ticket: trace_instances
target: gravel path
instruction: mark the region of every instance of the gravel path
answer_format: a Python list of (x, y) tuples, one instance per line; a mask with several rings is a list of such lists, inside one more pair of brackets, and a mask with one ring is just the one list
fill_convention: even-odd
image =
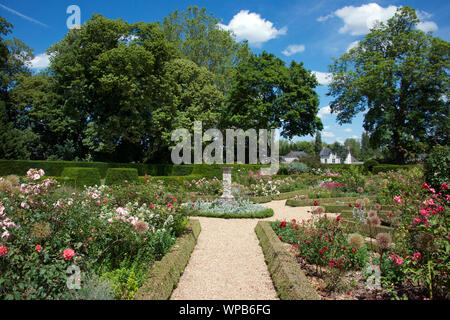
[[(172, 300), (273, 300), (278, 299), (260, 246), (254, 230), (258, 219), (223, 219), (199, 217), (202, 229), (198, 241), (185, 271), (171, 297)], [(285, 200), (269, 202), (265, 206), (274, 209), (274, 216), (263, 220), (273, 221), (286, 219), (290, 220), (294, 218), (298, 220), (309, 218), (308, 208), (302, 207), (293, 208), (285, 206)]]

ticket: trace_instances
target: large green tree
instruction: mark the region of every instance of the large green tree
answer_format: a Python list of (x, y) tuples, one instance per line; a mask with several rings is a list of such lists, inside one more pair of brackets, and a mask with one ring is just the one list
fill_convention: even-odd
[(322, 121), (317, 117), (319, 102), (318, 96), (314, 89), (318, 84), (316, 78), (300, 64), (293, 61), (288, 68), (283, 61), (271, 54), (264, 51), (259, 55), (252, 54), (249, 58), (239, 64), (233, 78), (233, 85), (228, 96), (225, 110), (223, 114), (223, 123), (228, 126), (232, 126), (246, 130), (252, 128), (259, 129), (266, 128), (270, 129), (281, 128), (281, 137), (290, 138), (297, 136), (311, 135), (322, 128)]
[(350, 123), (356, 114), (366, 111), (363, 127), (369, 134), (372, 145), (381, 147), (398, 163), (404, 163), (409, 153), (424, 152), (434, 143), (448, 144), (450, 128), (448, 95), (449, 91), (449, 65), (450, 43), (416, 29), (418, 21), (414, 8), (403, 7), (386, 23), (378, 23), (358, 46), (334, 61), (330, 69), (333, 75), (328, 94), (336, 98), (331, 104), (331, 113), (337, 113), (338, 123)]
[(247, 58), (250, 52), (247, 43), (238, 43), (234, 40), (230, 31), (223, 30), (219, 26), (220, 20), (213, 15), (207, 12), (205, 8), (199, 8), (195, 6), (190, 6), (185, 10), (176, 10), (168, 16), (163, 19), (161, 26), (168, 41), (175, 45), (183, 58), (191, 60), (199, 66), (206, 68), (215, 75), (215, 83), (223, 93), (227, 92), (231, 85), (232, 76), (235, 70), (235, 66), (242, 60)]
[(16, 38), (5, 39), (4, 37), (12, 32), (13, 26), (2, 17), (0, 17), (0, 158), (15, 159), (30, 159), (33, 155), (33, 148), (37, 145), (38, 137), (29, 126), (24, 115), (24, 111), (17, 108), (14, 102), (13, 93), (19, 83), (21, 78), (30, 76), (31, 74), (27, 63), (33, 58), (32, 50), (20, 40)]

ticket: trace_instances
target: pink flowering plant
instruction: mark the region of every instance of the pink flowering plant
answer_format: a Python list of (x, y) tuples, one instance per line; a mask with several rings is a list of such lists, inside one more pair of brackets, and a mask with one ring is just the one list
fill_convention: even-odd
[(9, 192), (0, 192), (0, 299), (72, 299), (75, 293), (66, 286), (68, 266), (77, 266), (81, 272), (80, 280), (82, 285), (87, 276), (94, 274), (110, 281), (115, 298), (124, 299), (132, 299), (139, 286), (143, 284), (148, 267), (167, 252), (184, 229), (187, 220), (178, 198), (155, 186), (140, 186), (128, 185), (113, 187), (92, 187), (81, 190), (58, 186), (56, 181), (44, 178), (43, 170), (32, 169), (27, 172), (26, 181)]
[(433, 299), (449, 299), (449, 273), (450, 265), (450, 233), (448, 215), (448, 206), (450, 199), (445, 193), (448, 187), (446, 183), (442, 184), (439, 191), (425, 183), (421, 183), (418, 188), (412, 187), (416, 194), (414, 198), (407, 197), (408, 193), (403, 192), (392, 198), (401, 213), (400, 223), (394, 234), (395, 247), (390, 250), (388, 254), (384, 256), (381, 265), (383, 287), (391, 291), (395, 297), (400, 296), (413, 297), (418, 295)]

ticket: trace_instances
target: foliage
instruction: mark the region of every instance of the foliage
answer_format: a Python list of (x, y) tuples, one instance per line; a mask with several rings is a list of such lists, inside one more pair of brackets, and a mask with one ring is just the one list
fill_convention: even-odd
[(189, 210), (193, 212), (208, 213), (220, 214), (239, 215), (244, 215), (257, 213), (266, 211), (268, 209), (260, 204), (255, 204), (248, 200), (238, 199), (235, 204), (231, 204), (227, 202), (223, 202), (219, 199), (211, 201), (198, 201), (185, 204)]
[(281, 128), (281, 137), (292, 137), (296, 135), (300, 136), (314, 133), (322, 128), (321, 120), (317, 116), (319, 104), (317, 94), (313, 90), (317, 85), (317, 81), (314, 76), (304, 68), (302, 63), (292, 62), (288, 68), (283, 61), (271, 54), (264, 51), (259, 55), (250, 54), (249, 58), (237, 65), (223, 117), (224, 126), (240, 128), (244, 130), (255, 128)]
[(125, 181), (129, 183), (133, 183), (138, 182), (139, 178), (137, 169), (129, 168), (109, 168), (106, 174), (105, 180), (105, 184), (108, 185), (123, 184), (124, 182)]
[[(142, 285), (147, 269), (153, 261), (160, 259), (170, 248), (186, 224), (186, 215), (178, 200), (156, 185), (105, 187), (89, 187), (80, 192), (69, 188), (57, 189), (54, 181), (43, 178), (44, 174), (43, 170), (29, 169), (25, 182), (9, 191), (0, 191), (0, 226), (2, 231), (0, 249), (0, 299), (62, 299), (73, 298), (73, 292), (66, 287), (67, 268), (72, 265), (80, 267), (83, 282), (84, 274), (104, 276), (112, 280), (116, 295), (121, 298), (132, 298), (137, 286)], [(100, 289), (96, 293), (87, 287), (81, 298), (91, 295), (108, 296), (107, 290)]]
[(424, 173), (426, 182), (428, 183), (436, 189), (439, 189), (442, 184), (450, 182), (450, 146), (440, 146), (438, 145), (433, 147), (424, 164)]
[(372, 159), (364, 162), (364, 167), (367, 172), (372, 172), (374, 166), (378, 166), (379, 165), (378, 161)]
[(333, 77), (328, 94), (336, 98), (330, 105), (333, 113), (338, 113), (337, 119), (341, 124), (350, 122), (356, 114), (367, 110), (364, 121), (364, 128), (370, 135), (371, 145), (388, 149), (387, 155), (392, 154), (393, 160), (399, 164), (404, 163), (409, 153), (422, 153), (436, 142), (448, 141), (449, 121), (442, 121), (449, 113), (449, 102), (443, 98), (448, 93), (449, 83), (448, 72), (449, 66), (449, 43), (415, 28), (419, 22), (414, 9), (405, 6), (399, 8), (395, 16), (384, 23), (378, 23), (357, 46), (336, 60), (330, 68)]
[(288, 170), (289, 174), (297, 174), (308, 173), (309, 171), (309, 169), (307, 165), (301, 162), (293, 162), (289, 164), (289, 166)]
[(185, 10), (176, 10), (167, 17), (165, 17), (160, 25), (164, 32), (166, 39), (176, 47), (183, 58), (188, 59), (200, 67), (205, 68), (214, 75), (214, 81), (223, 94), (227, 93), (231, 84), (231, 79), (232, 75), (235, 71), (235, 65), (247, 57), (249, 53), (249, 49), (246, 43), (237, 43), (232, 37), (231, 32), (223, 29), (218, 26), (220, 20), (212, 14), (208, 13), (205, 8), (199, 8), (195, 6), (190, 6)]

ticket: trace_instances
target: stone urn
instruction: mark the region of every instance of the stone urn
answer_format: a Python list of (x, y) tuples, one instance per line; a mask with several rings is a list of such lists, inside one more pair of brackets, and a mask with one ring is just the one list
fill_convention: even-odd
[(223, 193), (221, 197), (220, 198), (220, 202), (222, 203), (226, 202), (227, 203), (234, 204), (236, 201), (231, 191), (232, 176), (231, 175), (232, 171), (232, 167), (222, 167), (223, 173)]

